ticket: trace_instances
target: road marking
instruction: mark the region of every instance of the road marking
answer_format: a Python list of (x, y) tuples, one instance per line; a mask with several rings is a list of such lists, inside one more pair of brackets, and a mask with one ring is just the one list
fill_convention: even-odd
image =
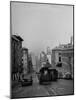
[(49, 96), (50, 95), (48, 91), (46, 91), (46, 94)]
[(53, 93), (54, 95), (58, 95), (57, 94), (53, 88), (50, 88), (50, 89)]
[[(56, 91), (52, 88), (49, 89), (53, 92), (54, 95), (58, 95)], [(64, 90), (64, 88), (58, 88), (58, 90)]]
[(40, 86), (37, 87), (37, 88), (42, 90), (46, 92), (45, 93), (48, 97), (50, 95), (48, 91), (46, 91), (46, 89)]

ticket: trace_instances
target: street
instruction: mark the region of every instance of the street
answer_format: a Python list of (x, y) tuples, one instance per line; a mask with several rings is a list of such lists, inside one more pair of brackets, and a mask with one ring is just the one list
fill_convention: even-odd
[(73, 95), (73, 91), (74, 93), (73, 88), (74, 84), (73, 86), (73, 80), (58, 79), (56, 82), (52, 82), (48, 85), (40, 85), (39, 82), (37, 75), (35, 73), (32, 75), (33, 79), (33, 85), (31, 86), (23, 86), (25, 87), (19, 86), (13, 89), (12, 94), (12, 98), (19, 98), (30, 97), (34, 97), (49, 96), (57, 96), (60, 95), (58, 96), (63, 95)]

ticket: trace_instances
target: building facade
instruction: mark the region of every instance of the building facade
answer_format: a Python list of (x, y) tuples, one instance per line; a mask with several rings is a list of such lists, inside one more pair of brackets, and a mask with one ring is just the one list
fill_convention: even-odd
[(23, 69), (23, 73), (26, 74), (31, 73), (33, 70), (32, 60), (31, 53), (30, 55), (27, 48), (22, 48), (22, 59)]
[(27, 74), (28, 70), (28, 49), (26, 48), (22, 48), (22, 59), (23, 71), (24, 74)]
[(47, 60), (47, 56), (45, 52), (43, 50), (40, 54), (40, 66), (43, 67), (44, 67), (45, 63), (46, 65)]
[(12, 35), (11, 40), (11, 73), (13, 78), (13, 74), (14, 75), (19, 72), (21, 71), (22, 57), (22, 43), (23, 39), (19, 36), (15, 35)]
[[(52, 66), (58, 70), (58, 72), (60, 72), (64, 75), (66, 75), (64, 74), (68, 72), (71, 73), (73, 79), (74, 75), (73, 76), (74, 72), (74, 47), (72, 43), (72, 39), (71, 42), (68, 44), (60, 45), (57, 47), (53, 49), (52, 50)], [(61, 66), (59, 67), (56, 65), (61, 64)]]
[(34, 70), (32, 60), (32, 55), (30, 54), (28, 54), (28, 73), (32, 73), (34, 71), (33, 68)]
[(50, 47), (47, 47), (47, 54), (46, 52), (47, 58), (48, 60), (51, 65), (51, 52)]

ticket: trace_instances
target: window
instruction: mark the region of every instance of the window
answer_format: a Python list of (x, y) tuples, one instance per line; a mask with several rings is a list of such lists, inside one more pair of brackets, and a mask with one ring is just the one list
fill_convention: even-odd
[(59, 56), (58, 61), (56, 65), (58, 67), (62, 67), (61, 56)]
[(61, 57), (59, 55), (59, 62), (61, 62)]
[(61, 53), (58, 54), (61, 55)]

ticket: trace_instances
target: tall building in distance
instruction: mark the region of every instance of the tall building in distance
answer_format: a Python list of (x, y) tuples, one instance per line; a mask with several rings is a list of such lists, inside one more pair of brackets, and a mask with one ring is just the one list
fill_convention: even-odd
[(26, 74), (27, 74), (28, 70), (28, 49), (26, 48), (22, 48), (22, 59), (23, 69), (23, 73)]
[(45, 66), (43, 65), (45, 65), (47, 60), (47, 56), (45, 52), (43, 50), (40, 54), (40, 66), (43, 67)]
[(47, 53), (46, 51), (47, 58), (50, 64), (51, 64), (51, 52), (50, 47), (47, 47)]

